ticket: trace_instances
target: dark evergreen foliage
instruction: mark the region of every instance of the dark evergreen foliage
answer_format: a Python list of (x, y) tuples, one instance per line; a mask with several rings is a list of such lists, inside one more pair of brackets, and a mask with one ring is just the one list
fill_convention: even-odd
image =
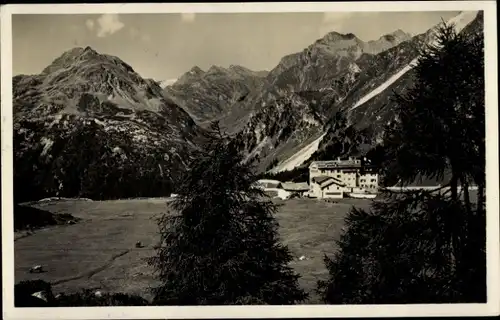
[(81, 307), (114, 306), (145, 306), (150, 305), (148, 301), (139, 296), (122, 293), (103, 293), (98, 296), (94, 290), (86, 289), (75, 293), (67, 294), (62, 294), (57, 300), (57, 306), (62, 307)]
[(318, 150), (311, 156), (308, 162), (314, 161), (331, 160), (340, 157), (342, 158), (351, 156), (358, 157), (365, 156), (372, 147), (374, 136), (369, 127), (361, 129), (357, 129), (353, 124), (349, 124), (347, 119), (343, 111), (338, 111), (324, 124), (325, 135), (320, 143)]
[(266, 171), (270, 170), (274, 167), (279, 163), (279, 160), (276, 158), (272, 160), (266, 168)]
[(270, 173), (266, 172), (259, 175), (259, 179), (273, 179), (284, 182), (286, 181), (299, 182), (304, 182), (308, 181), (309, 177), (309, 170), (307, 166), (300, 166), (292, 170), (275, 173)]
[[(75, 128), (74, 132), (67, 132), (62, 128), (53, 135), (54, 139), (51, 149), (50, 155), (44, 155), (42, 145), (38, 148), (26, 148), (25, 144), (30, 142), (25, 131), (14, 130), (14, 151), (23, 155), (16, 155), (16, 160), (14, 164), (14, 194), (16, 203), (39, 200), (43, 198), (56, 196), (65, 197), (83, 197), (97, 200), (123, 198), (141, 197), (168, 196), (172, 191), (172, 181), (176, 178), (167, 172), (171, 165), (164, 157), (164, 150), (159, 149), (144, 155), (143, 151), (135, 150), (131, 148), (133, 144), (127, 136), (117, 137), (118, 132), (112, 137), (103, 132), (101, 127), (92, 121)], [(22, 120), (20, 126), (43, 137), (44, 127), (39, 123)], [(123, 154), (114, 151), (117, 147), (124, 151)]]
[[(377, 162), (383, 164), (387, 178), (405, 185), (420, 177), (442, 179), (451, 171), (449, 182), (440, 190), (432, 192), (412, 192), (388, 195), (381, 201), (374, 204), (369, 212), (353, 209), (346, 219), (348, 228), (339, 241), (340, 250), (332, 259), (324, 258), (330, 273), (329, 281), (319, 283), (319, 289), (326, 303), (434, 303), (457, 302), (486, 302), (485, 205), (484, 189), (485, 175), (484, 76), (483, 33), (456, 34), (452, 26), (443, 25), (438, 32), (438, 44), (426, 47), (415, 70), (417, 77), (415, 86), (404, 95), (395, 97), (398, 106), (397, 119), (387, 129), (383, 145), (372, 153)], [(470, 201), (469, 192), (471, 183), (478, 187), (477, 203)]]
[(71, 220), (75, 222), (81, 219), (75, 217), (68, 213), (56, 214), (46, 211), (24, 205), (14, 204), (14, 231), (24, 230), (29, 229), (35, 229), (47, 226), (53, 225), (64, 224)]
[(172, 205), (176, 213), (165, 213), (159, 221), (161, 243), (156, 256), (150, 258), (150, 264), (155, 267), (162, 284), (153, 290), (155, 294), (154, 305), (210, 305), (233, 304), (293, 304), (304, 300), (307, 296), (298, 286), (298, 277), (287, 264), (293, 259), (286, 246), (279, 243), (277, 222), (273, 216), (277, 208), (273, 203), (266, 199), (261, 191), (251, 186), (256, 180), (252, 167), (244, 162), (242, 156), (230, 139), (222, 135), (215, 124), (204, 148), (193, 155), (189, 168), (183, 175), (177, 190), (178, 197)]
[[(460, 213), (465, 214), (466, 208), (462, 202), (450, 200), (446, 195), (422, 191), (399, 194), (387, 194), (383, 200), (374, 204), (368, 212), (354, 208), (346, 219), (346, 231), (338, 242), (339, 252), (332, 258), (325, 257), (325, 261), (331, 277), (329, 281), (318, 283), (325, 302), (335, 304), (449, 303), (458, 302), (484, 302), (486, 297), (485, 274), (485, 252), (481, 251), (473, 265), (480, 266), (460, 273), (458, 269), (455, 239), (450, 232), (456, 224), (455, 216)], [(464, 247), (463, 240), (472, 243), (469, 247), (477, 250), (486, 241), (484, 232), (474, 232), (461, 239)], [(484, 209), (483, 214), (473, 218), (475, 224), (485, 226)]]
[[(145, 306), (149, 304), (148, 301), (139, 296), (122, 293), (102, 293), (100, 296), (96, 295), (96, 290), (86, 289), (74, 293), (66, 294), (63, 293), (54, 297), (51, 284), (42, 280), (31, 280), (27, 281), (22, 281), (15, 285), (15, 307), (79, 307), (102, 306)], [(37, 292), (44, 292), (45, 301), (32, 295)]]
[[(22, 281), (15, 285), (14, 290), (14, 303), (16, 307), (52, 307), (56, 305), (55, 300), (50, 283), (46, 282), (42, 280), (31, 280), (27, 281)], [(32, 295), (37, 292), (44, 292), (47, 299), (47, 302)]]

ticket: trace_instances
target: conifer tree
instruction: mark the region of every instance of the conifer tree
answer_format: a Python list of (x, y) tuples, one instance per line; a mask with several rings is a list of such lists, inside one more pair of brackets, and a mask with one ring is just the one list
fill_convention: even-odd
[[(450, 171), (449, 181), (440, 189), (405, 193), (397, 195), (387, 194), (383, 200), (375, 203), (368, 212), (354, 209), (346, 219), (348, 229), (339, 242), (340, 251), (331, 259), (326, 257), (325, 261), (330, 273), (330, 280), (319, 283), (319, 289), (326, 303), (427, 303), (450, 302), (484, 302), (486, 298), (485, 211), (484, 203), (485, 167), (484, 84), (483, 33), (456, 33), (452, 25), (443, 25), (438, 31), (436, 44), (424, 48), (415, 71), (415, 85), (404, 94), (395, 97), (397, 104), (396, 119), (385, 133), (384, 144), (387, 171), (405, 186), (420, 177), (446, 179), (446, 172)], [(475, 206), (469, 196), (469, 187), (472, 183), (478, 186), (478, 196)]]
[(257, 180), (251, 166), (243, 161), (244, 159), (230, 139), (222, 134), (216, 123), (212, 126), (205, 146), (192, 155), (189, 169), (183, 174), (175, 191), (178, 196), (171, 206), (174, 212), (164, 214), (159, 221), (161, 241), (157, 254), (149, 260), (156, 270), (161, 284), (154, 289), (154, 305), (212, 305), (235, 304), (293, 304), (304, 300), (307, 296), (298, 286), (298, 277), (288, 265), (292, 258), (286, 246), (279, 243), (278, 234), (278, 225), (273, 215), (278, 208), (270, 201), (265, 199), (261, 191), (251, 186)]

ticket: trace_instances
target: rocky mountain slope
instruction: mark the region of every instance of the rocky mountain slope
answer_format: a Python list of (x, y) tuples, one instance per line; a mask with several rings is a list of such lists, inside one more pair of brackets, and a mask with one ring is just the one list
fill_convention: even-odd
[(244, 101), (252, 91), (259, 91), (265, 83), (267, 72), (264, 71), (256, 72), (240, 66), (232, 65), (228, 68), (224, 68), (217, 66), (210, 67), (206, 72), (196, 66), (182, 76), (173, 84), (165, 87), (164, 91), (164, 95), (170, 98), (177, 103), (193, 117), (197, 121), (201, 123), (219, 118), (227, 113), (232, 105), (238, 102)]
[[(239, 66), (224, 68), (214, 66), (205, 71), (195, 67), (164, 89), (156, 81), (141, 78), (130, 66), (116, 57), (100, 54), (90, 48), (75, 48), (64, 53), (39, 75), (18, 75), (13, 78), (14, 142), (14, 184), (16, 201), (28, 201), (53, 196), (101, 199), (146, 196), (164, 196), (171, 192), (179, 171), (185, 167), (187, 152), (200, 144), (204, 130), (200, 125), (218, 118), (223, 128), (234, 135), (248, 161), (255, 161), (260, 171), (280, 172), (304, 166), (313, 159), (365, 154), (376, 145), (385, 124), (394, 119), (392, 92), (404, 92), (413, 82), (412, 66), (425, 43), (432, 41), (436, 30), (432, 29), (414, 38), (399, 30), (372, 42), (363, 42), (354, 35), (331, 32), (302, 51), (285, 57), (271, 72), (255, 72)], [(461, 13), (454, 21), (463, 32), (481, 32), (483, 15), (474, 13)]]
[(399, 30), (373, 41), (364, 42), (352, 34), (343, 35), (336, 32), (331, 32), (302, 51), (283, 57), (280, 62), (267, 76), (265, 85), (258, 92), (252, 92), (244, 102), (233, 104), (228, 116), (221, 120), (229, 132), (237, 132), (237, 138), (241, 143), (243, 149), (258, 160), (260, 171), (268, 168), (272, 162), (291, 156), (304, 144), (320, 133), (327, 119), (333, 116), (338, 109), (337, 104), (348, 94), (364, 68), (369, 65), (375, 54), (397, 45), (411, 38), (408, 34)]
[(397, 31), (383, 36), (379, 39), (374, 41), (364, 42), (351, 33), (347, 34), (342, 34), (335, 32), (331, 32), (326, 35), (300, 52), (283, 57), (279, 63), (269, 74), (268, 79), (271, 84), (280, 88), (285, 88), (294, 91), (319, 90), (328, 88), (332, 90), (338, 89), (336, 85), (335, 80), (346, 74), (354, 75), (360, 72), (363, 67), (356, 62), (363, 56), (373, 56), (412, 38), (410, 35), (398, 29)]
[[(275, 154), (273, 172), (293, 169), (314, 159), (329, 157), (334, 153), (338, 156), (356, 155), (364, 153), (372, 146), (376, 145), (385, 125), (394, 118), (393, 105), (391, 98), (394, 92), (403, 93), (413, 82), (413, 75), (411, 67), (415, 62), (423, 45), (434, 40), (436, 29), (435, 27), (422, 34), (414, 37), (410, 40), (403, 42), (376, 55), (360, 54), (356, 61), (359, 71), (346, 83), (345, 95), (329, 101), (331, 114), (322, 113), (328, 119), (312, 138), (302, 140), (293, 155)], [(455, 24), (458, 31), (469, 32), (468, 30), (477, 30), (482, 23), (482, 16), (476, 12), (464, 12), (450, 21)], [(339, 110), (347, 120), (346, 126), (338, 126), (335, 119)], [(353, 141), (364, 146), (355, 150), (344, 147), (340, 148), (343, 144), (351, 145)], [(345, 135), (345, 131), (351, 134)]]
[(184, 110), (163, 95), (162, 90), (155, 81), (141, 78), (130, 66), (116, 57), (100, 54), (88, 47), (75, 48), (64, 53), (38, 75), (18, 75), (13, 78), (14, 144), (15, 163), (14, 168), (16, 195), (31, 200), (52, 196), (101, 198), (128, 197), (147, 195), (166, 195), (170, 190), (170, 184), (179, 168), (183, 166), (186, 151), (196, 147), (197, 141), (202, 131)]
[(300, 52), (294, 53), (283, 57), (275, 68), (271, 70), (267, 76), (264, 86), (255, 90), (243, 101), (238, 101), (231, 106), (229, 114), (221, 119), (222, 124), (231, 132), (239, 132), (249, 119), (253, 115), (262, 108), (271, 105), (290, 93), (299, 92), (310, 92), (319, 91), (324, 93), (316, 93), (315, 96), (327, 94), (332, 104), (338, 102), (347, 92), (361, 70), (356, 60), (362, 56), (370, 56), (402, 43), (412, 37), (401, 30), (385, 35), (376, 40), (364, 42), (352, 34), (340, 34), (332, 31)]

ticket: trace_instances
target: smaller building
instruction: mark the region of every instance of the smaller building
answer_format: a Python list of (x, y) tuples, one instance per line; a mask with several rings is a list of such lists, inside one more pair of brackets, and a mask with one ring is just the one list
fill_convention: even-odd
[(306, 195), (307, 194), (309, 190), (309, 186), (307, 182), (296, 183), (294, 182), (284, 182), (283, 184), (282, 182), (282, 187), (284, 190), (296, 195), (301, 196), (301, 197)]
[(309, 195), (310, 197), (319, 198), (343, 198), (344, 194), (344, 190), (346, 186), (342, 181), (336, 178), (328, 176), (314, 176), (311, 180)]
[(267, 179), (262, 179), (257, 181), (254, 185), (256, 187), (264, 191), (265, 194), (272, 198), (278, 198), (284, 200), (290, 198), (291, 194), (291, 192), (289, 192), (283, 189), (283, 183), (277, 180)]
[(255, 186), (263, 190), (268, 189), (278, 189), (282, 188), (282, 182), (278, 181), (279, 180), (265, 179), (259, 179), (255, 184)]

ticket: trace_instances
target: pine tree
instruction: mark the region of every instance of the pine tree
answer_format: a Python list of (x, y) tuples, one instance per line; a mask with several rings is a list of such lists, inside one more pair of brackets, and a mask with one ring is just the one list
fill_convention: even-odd
[[(347, 217), (348, 229), (339, 242), (340, 251), (335, 257), (324, 259), (331, 274), (328, 281), (319, 283), (319, 288), (325, 301), (331, 303), (398, 303), (439, 302), (485, 302), (486, 277), (484, 184), (485, 180), (484, 74), (483, 33), (456, 33), (453, 26), (443, 25), (438, 31), (436, 44), (424, 48), (415, 71), (415, 85), (404, 94), (395, 96), (397, 120), (388, 127), (384, 137), (385, 164), (392, 180), (396, 177), (404, 186), (420, 178), (446, 179), (449, 170), (449, 180), (441, 189), (430, 192), (412, 192), (400, 195), (387, 194), (384, 200), (374, 204), (369, 212), (354, 209)], [(473, 204), (469, 196), (469, 184), (475, 184), (479, 188), (477, 203)]]
[(307, 296), (298, 286), (298, 277), (288, 265), (292, 258), (287, 248), (278, 241), (278, 225), (273, 215), (278, 207), (264, 198), (262, 192), (252, 186), (256, 178), (250, 165), (244, 163), (243, 158), (229, 138), (221, 133), (216, 123), (208, 136), (206, 146), (192, 155), (189, 168), (183, 175), (175, 191), (179, 195), (172, 204), (175, 213), (165, 213), (159, 221), (161, 243), (156, 256), (152, 257), (149, 262), (157, 271), (161, 285), (153, 289), (155, 295), (154, 304), (161, 305), (210, 305), (233, 304), (292, 304), (305, 300)]

